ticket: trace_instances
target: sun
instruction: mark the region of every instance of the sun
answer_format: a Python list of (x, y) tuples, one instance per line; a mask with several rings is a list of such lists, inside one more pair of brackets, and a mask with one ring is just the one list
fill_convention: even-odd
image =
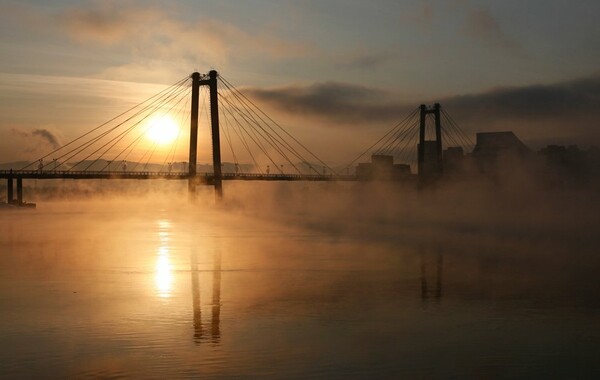
[(153, 118), (149, 123), (149, 128), (146, 133), (146, 138), (151, 141), (159, 144), (164, 145), (168, 144), (172, 142), (177, 138), (179, 129), (178, 125), (173, 118), (167, 115), (162, 116)]

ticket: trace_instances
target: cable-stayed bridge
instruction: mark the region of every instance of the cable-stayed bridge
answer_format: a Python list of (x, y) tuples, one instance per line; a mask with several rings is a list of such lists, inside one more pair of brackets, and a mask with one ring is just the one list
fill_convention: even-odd
[[(273, 119), (240, 90), (214, 70), (207, 74), (193, 73), (124, 112), (21, 167), (0, 171), (0, 178), (7, 179), (7, 203), (23, 206), (23, 179), (130, 179), (143, 180), (154, 179), (187, 180), (189, 192), (193, 197), (197, 185), (206, 184), (214, 186), (217, 197), (222, 197), (224, 180), (296, 181), (352, 181), (361, 179), (359, 173), (350, 171), (359, 160), (369, 155), (394, 157), (402, 162), (411, 162), (416, 149), (419, 176), (441, 174), (443, 169), (442, 138), (467, 150), (474, 145), (458, 125), (439, 104), (429, 107), (422, 105), (411, 112), (377, 141), (344, 167), (334, 169)], [(206, 124), (210, 130), (212, 154), (212, 170), (201, 172), (197, 171), (198, 143), (198, 132), (200, 124)], [(225, 139), (224, 151), (230, 164), (227, 172), (223, 170), (221, 136)], [(189, 125), (189, 135), (176, 126)], [(186, 151), (187, 162), (182, 160), (181, 149)], [(14, 192), (14, 181), (17, 185), (16, 198)], [(158, 160), (161, 164), (150, 164)], [(252, 162), (248, 166), (241, 162)]]

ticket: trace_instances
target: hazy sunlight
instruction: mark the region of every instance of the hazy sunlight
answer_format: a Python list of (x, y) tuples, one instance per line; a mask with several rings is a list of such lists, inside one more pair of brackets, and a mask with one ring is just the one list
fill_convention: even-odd
[(147, 139), (155, 143), (159, 144), (164, 145), (168, 144), (172, 142), (176, 139), (178, 135), (179, 127), (175, 120), (171, 116), (165, 115), (160, 117), (156, 117), (150, 120), (150, 126), (146, 134)]

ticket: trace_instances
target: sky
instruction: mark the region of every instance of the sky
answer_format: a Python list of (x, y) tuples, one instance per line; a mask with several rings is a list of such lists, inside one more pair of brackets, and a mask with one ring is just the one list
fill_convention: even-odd
[[(471, 137), (480, 131), (512, 130), (533, 149), (551, 143), (587, 146), (600, 143), (600, 126), (593, 114), (600, 106), (600, 1), (527, 0), (481, 1), (458, 0), (432, 1), (283, 0), (119, 1), (0, 1), (0, 161), (30, 160), (37, 154), (67, 142), (194, 71), (205, 72), (214, 69), (254, 99), (277, 121), (330, 163), (347, 162), (421, 103), (439, 102)], [(208, 153), (200, 153), (199, 161), (209, 162)]]

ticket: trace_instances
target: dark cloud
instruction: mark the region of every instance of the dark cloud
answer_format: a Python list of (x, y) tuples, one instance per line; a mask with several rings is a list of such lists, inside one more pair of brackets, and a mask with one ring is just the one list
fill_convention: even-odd
[(368, 69), (373, 69), (379, 67), (393, 59), (393, 55), (388, 52), (375, 52), (373, 53), (360, 54), (352, 57), (342, 64), (347, 67), (361, 69), (365, 70)]
[(600, 76), (594, 76), (589, 78), (549, 85), (535, 85), (523, 87), (501, 88), (480, 94), (459, 96), (447, 99), (446, 103), (451, 107), (463, 110), (466, 118), (469, 114), (476, 116), (488, 115), (497, 119), (549, 120), (547, 119), (578, 117), (600, 107)]
[(47, 142), (55, 149), (59, 148), (61, 145), (60, 141), (55, 134), (46, 129), (37, 129), (30, 133), (34, 136), (37, 136), (41, 138)]
[(28, 151), (32, 151), (39, 148), (39, 141), (40, 139), (47, 144), (53, 149), (57, 149), (61, 146), (61, 142), (57, 135), (50, 131), (46, 129), (37, 129), (31, 132), (30, 132), (15, 128), (12, 128), (11, 131), (12, 134), (24, 140), (25, 144), (23, 146), (24, 149)]
[(335, 82), (323, 82), (304, 87), (300, 86), (292, 86), (270, 89), (264, 89), (250, 88), (246, 90), (251, 96), (279, 110), (287, 113), (311, 117), (315, 117), (342, 122), (377, 120), (390, 120), (401, 116), (404, 109), (399, 109), (397, 105), (389, 102), (389, 94), (381, 90), (364, 86), (359, 86)]
[(11, 131), (12, 134), (17, 136), (26, 138), (30, 136), (30, 134), (22, 130), (14, 128), (12, 128)]
[[(531, 125), (536, 125), (538, 137), (547, 133), (561, 134), (568, 133), (598, 137), (598, 123), (595, 119), (594, 110), (600, 109), (600, 75), (595, 75), (590, 77), (562, 83), (505, 88), (500, 88), (477, 94), (453, 96), (441, 99), (422, 99), (421, 102), (430, 104), (438, 100), (459, 121), (468, 126), (472, 131), (481, 130), (503, 123), (509, 128), (520, 126), (526, 130)], [(397, 122), (411, 110), (417, 107), (419, 102), (412, 104), (392, 100), (392, 95), (375, 88), (339, 83), (317, 83), (307, 87), (293, 86), (270, 89), (247, 89), (248, 93), (262, 103), (283, 112), (304, 117), (314, 117), (340, 123), (354, 122), (358, 124), (366, 124), (371, 121), (392, 123)]]
[(474, 39), (477, 39), (491, 46), (505, 49), (515, 53), (522, 53), (522, 47), (518, 42), (506, 34), (495, 17), (487, 10), (483, 9), (470, 9), (467, 14), (464, 26), (464, 31), (466, 35)]

